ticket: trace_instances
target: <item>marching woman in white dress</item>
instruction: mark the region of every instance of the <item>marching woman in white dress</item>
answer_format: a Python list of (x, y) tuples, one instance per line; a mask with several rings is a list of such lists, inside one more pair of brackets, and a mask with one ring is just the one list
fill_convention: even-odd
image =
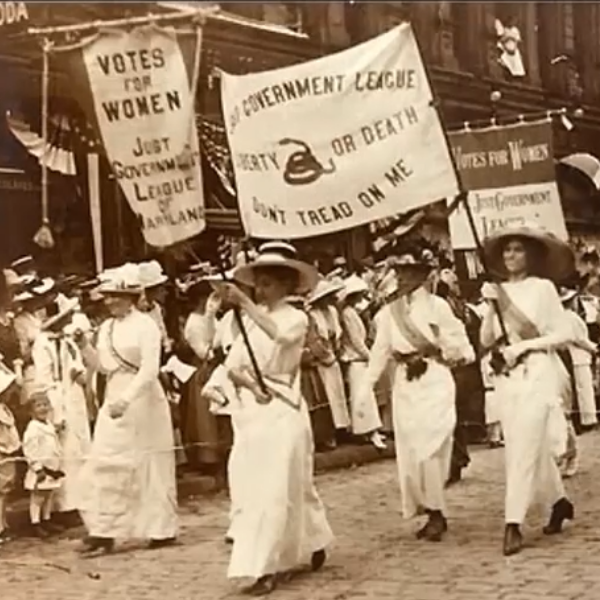
[[(574, 267), (573, 255), (569, 247), (552, 235), (534, 227), (505, 228), (483, 241), (489, 268), (502, 280), (501, 284), (484, 283), (481, 294), (490, 304), (482, 320), (481, 341), (484, 348), (492, 350), (491, 364), (495, 372), (495, 392), (502, 407), (502, 425), (505, 443), (506, 478), (504, 555), (513, 555), (522, 549), (521, 527), (531, 502), (538, 501), (552, 507), (550, 519), (543, 532), (548, 535), (560, 533), (564, 520), (574, 518), (574, 507), (566, 497), (557, 461), (566, 450), (567, 428), (562, 403), (570, 385), (567, 371), (555, 350), (570, 343), (571, 334), (559, 296), (551, 278), (559, 280), (570, 275)], [(502, 332), (496, 310), (501, 312), (508, 337), (506, 343), (502, 339)]]
[(338, 358), (342, 335), (342, 331), (339, 314), (335, 304), (335, 295), (343, 289), (343, 282), (333, 282), (326, 279), (321, 279), (307, 301), (310, 316), (314, 319), (318, 333), (324, 342), (327, 351), (316, 366), (326, 392), (335, 428), (337, 431), (346, 430), (350, 425), (350, 418), (341, 368)]
[(575, 341), (569, 348), (573, 364), (573, 372), (579, 410), (581, 417), (581, 426), (590, 427), (597, 425), (598, 421), (597, 416), (593, 382), (592, 361), (598, 350), (596, 345), (590, 340), (587, 326), (578, 309), (579, 296), (575, 290), (566, 290), (562, 297), (563, 305), (566, 310), (566, 315), (572, 330)]
[(455, 399), (456, 389), (451, 367), (473, 361), (475, 357), (463, 324), (454, 314), (446, 301), (430, 293), (426, 287), (427, 279), (433, 267), (406, 253), (393, 264), (398, 277), (398, 289), (394, 298), (381, 308), (377, 318), (377, 330), (362, 391), (363, 396), (369, 394), (388, 367), (390, 359), (395, 359), (396, 367), (393, 379), (392, 402), (396, 452), (401, 493), (403, 516), (408, 519), (423, 513), (428, 514), (428, 521), (417, 533), (417, 538), (439, 542), (447, 529), (445, 494), (444, 489), (450, 465), (456, 416)]
[(360, 309), (368, 305), (367, 294), (369, 289), (366, 283), (356, 275), (352, 275), (344, 281), (344, 286), (338, 296), (341, 309), (341, 322), (343, 333), (341, 343), (341, 352), (340, 359), (345, 368), (351, 412), (352, 433), (358, 436), (365, 436), (378, 450), (386, 450), (386, 445), (381, 433), (382, 423), (374, 391), (368, 396), (362, 395), (369, 357), (369, 349), (367, 345), (367, 330), (360, 316)]
[(308, 322), (307, 315), (284, 300), (292, 294), (309, 292), (317, 283), (319, 273), (310, 265), (289, 257), (295, 255), (295, 249), (287, 244), (271, 243), (262, 245), (257, 260), (235, 270), (235, 279), (254, 288), (258, 305), (232, 283), (220, 284), (217, 288), (224, 300), (242, 309), (249, 321), (248, 337), (268, 391), (264, 392), (258, 381), (242, 336), (237, 337), (225, 362), (227, 376), (237, 390), (238, 402), (235, 417), (242, 427), (236, 428), (233, 455), (243, 455), (244, 468), (253, 477), (244, 477), (236, 468), (231, 471), (232, 478), (241, 477), (241, 481), (232, 481), (239, 507), (228, 574), (229, 578), (248, 578), (255, 581), (246, 591), (254, 595), (268, 594), (276, 587), (277, 576), (310, 561), (313, 570), (320, 569), (326, 559), (325, 550), (333, 538), (323, 507), (313, 483), (313, 441), (308, 410), (300, 391), (300, 363)]
[(158, 548), (174, 542), (178, 531), (174, 444), (172, 423), (168, 403), (158, 378), (161, 348), (161, 332), (151, 317), (138, 311), (134, 306), (141, 292), (136, 265), (129, 264), (110, 272), (99, 288), (112, 316), (100, 325), (95, 349), (81, 336), (84, 356), (107, 376), (105, 399), (98, 416), (91, 452), (81, 472), (80, 483), (81, 488), (80, 511), (89, 535), (82, 550), (87, 553), (112, 550), (116, 538), (150, 540), (150, 548)]
[(64, 483), (56, 494), (57, 509), (64, 521), (63, 525), (68, 525), (70, 513), (77, 509), (80, 488), (79, 471), (91, 447), (91, 433), (85, 392), (86, 380), (86, 370), (80, 350), (74, 341), (64, 334), (64, 328), (68, 326), (78, 306), (78, 299), (70, 299), (62, 303), (62, 309), (43, 323), (42, 330), (37, 336), (32, 348), (32, 357), (35, 370), (36, 384), (45, 387), (52, 406), (52, 421), (57, 431), (63, 458)]

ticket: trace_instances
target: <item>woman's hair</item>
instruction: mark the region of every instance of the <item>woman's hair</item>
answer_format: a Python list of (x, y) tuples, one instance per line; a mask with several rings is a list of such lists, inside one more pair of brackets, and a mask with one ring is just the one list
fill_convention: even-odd
[(300, 281), (300, 275), (295, 269), (287, 266), (260, 266), (255, 268), (255, 276), (263, 274), (280, 282), (285, 286), (288, 294), (292, 294), (298, 289)]
[(522, 244), (526, 255), (526, 268), (529, 276), (538, 276), (542, 277), (546, 276), (543, 267), (548, 253), (546, 246), (538, 240), (523, 236), (516, 236), (506, 237), (501, 246), (501, 251), (502, 255), (510, 242), (517, 241)]

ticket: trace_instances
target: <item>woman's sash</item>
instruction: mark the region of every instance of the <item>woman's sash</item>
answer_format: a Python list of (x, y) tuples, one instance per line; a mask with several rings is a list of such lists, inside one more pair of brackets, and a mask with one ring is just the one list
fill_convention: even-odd
[(402, 298), (390, 303), (390, 311), (395, 323), (403, 336), (410, 345), (414, 347), (417, 353), (421, 354), (425, 357), (430, 357), (439, 355), (440, 349), (426, 337), (414, 322), (407, 310)]
[(501, 314), (508, 329), (514, 333), (522, 341), (534, 339), (541, 336), (537, 327), (516, 305), (502, 286), (498, 284), (498, 305)]
[(108, 348), (111, 354), (119, 366), (126, 371), (136, 374), (139, 370), (140, 367), (134, 364), (123, 357), (118, 351), (114, 343), (114, 330), (115, 320), (113, 319), (109, 324), (107, 340), (108, 344)]

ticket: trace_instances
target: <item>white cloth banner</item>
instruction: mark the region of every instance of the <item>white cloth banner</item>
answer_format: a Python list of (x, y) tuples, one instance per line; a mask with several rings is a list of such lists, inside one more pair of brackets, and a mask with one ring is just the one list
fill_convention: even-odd
[[(471, 206), (476, 228), (480, 239), (484, 239), (498, 229), (506, 227), (537, 223), (546, 230), (551, 232), (561, 239), (568, 240), (568, 235), (556, 182), (541, 182), (510, 188), (484, 189), (469, 192), (468, 200)], [(471, 249), (475, 248), (475, 241), (463, 206), (459, 205), (448, 220), (453, 249), (458, 250)]]
[[(199, 146), (194, 123), (194, 109), (188, 74), (180, 45), (174, 31), (150, 26), (130, 31), (104, 31), (84, 45), (81, 52), (88, 76), (98, 128), (112, 169), (132, 209), (139, 219), (145, 240), (150, 246), (165, 247), (199, 234), (205, 228), (205, 216)], [(197, 42), (202, 43), (199, 28)]]
[(458, 193), (457, 181), (437, 112), (432, 103), (432, 93), (413, 32), (409, 24), (403, 24), (377, 38), (339, 53), (286, 68), (240, 76), (223, 73), (221, 78), (223, 111), (234, 167), (241, 217), (247, 235), (259, 238), (294, 238), (314, 236), (351, 228), (423, 206)]

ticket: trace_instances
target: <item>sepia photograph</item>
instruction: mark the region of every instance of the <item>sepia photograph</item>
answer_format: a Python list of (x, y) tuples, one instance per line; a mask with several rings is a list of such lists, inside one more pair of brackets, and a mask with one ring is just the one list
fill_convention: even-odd
[(295, 600), (596, 600), (600, 429), (600, 3), (594, 2), (305, 2), (0, 2), (0, 596), (7, 600), (213, 600), (259, 596)]

